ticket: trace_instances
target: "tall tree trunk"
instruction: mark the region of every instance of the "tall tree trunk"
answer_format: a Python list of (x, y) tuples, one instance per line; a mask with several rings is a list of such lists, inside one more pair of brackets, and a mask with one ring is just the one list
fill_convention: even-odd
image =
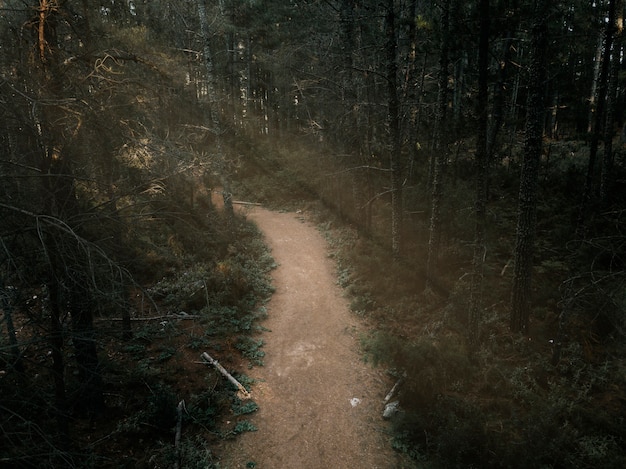
[(608, 20), (606, 26), (600, 76), (598, 81), (597, 102), (594, 119), (594, 127), (591, 134), (588, 165), (580, 208), (576, 231), (579, 236), (583, 236), (584, 226), (587, 214), (587, 209), (592, 197), (594, 176), (600, 137), (604, 121), (607, 92), (607, 86), (611, 53), (614, 35), (616, 11), (616, 0), (610, 0), (608, 14)]
[(395, 27), (395, 13), (393, 0), (388, 0), (386, 16), (386, 31), (387, 41), (386, 45), (387, 61), (388, 114), (390, 145), (391, 188), (392, 202), (392, 219), (391, 223), (392, 251), (394, 259), (399, 259), (402, 245), (403, 206), (402, 179), (401, 146), (400, 136), (399, 105), (397, 85), (397, 47)]
[(603, 47), (606, 37), (606, 32), (599, 35), (596, 51), (594, 58), (594, 69), (591, 90), (589, 98), (589, 110), (587, 131), (590, 135), (593, 130), (594, 126), (597, 102), (598, 98), (598, 85), (600, 81), (602, 59), (603, 53)]
[(545, 100), (547, 25), (546, 18), (547, 10), (544, 2), (538, 1), (535, 6), (535, 15), (531, 36), (530, 64), (528, 90), (526, 132), (522, 167), (520, 181), (518, 218), (516, 235), (515, 260), (511, 305), (510, 325), (511, 331), (527, 333), (531, 306), (531, 287), (536, 219), (536, 195), (542, 146)]
[(608, 85), (606, 112), (606, 118), (604, 130), (604, 142), (600, 186), (600, 197), (603, 203), (607, 203), (610, 197), (613, 175), (613, 143), (614, 131), (616, 108), (618, 104), (618, 89), (620, 62), (622, 50), (623, 23), (624, 19), (623, 14), (624, 4), (623, 0), (617, 0), (614, 28), (614, 41), (610, 67), (610, 75)]
[(61, 320), (61, 306), (60, 289), (53, 271), (51, 274), (52, 279), (48, 282), (43, 302), (43, 306), (50, 315), (50, 343), (52, 362), (52, 371), (54, 386), (54, 411), (56, 415), (57, 427), (60, 436), (62, 449), (67, 449), (69, 446), (69, 424), (66, 398), (65, 375), (65, 365), (63, 351), (63, 328)]
[(72, 329), (72, 339), (74, 347), (80, 385), (80, 407), (92, 414), (100, 413), (104, 408), (104, 400), (102, 392), (103, 385), (96, 345), (96, 336), (93, 324), (93, 317), (87, 292), (81, 292), (80, 286), (70, 291), (70, 306)]
[(226, 159), (223, 151), (222, 132), (222, 128), (220, 116), (219, 102), (217, 91), (217, 83), (216, 78), (210, 45), (210, 41), (208, 20), (206, 11), (205, 0), (196, 0), (199, 19), (200, 29), (200, 35), (203, 45), (203, 54), (207, 85), (207, 90), (209, 101), (209, 109), (211, 125), (215, 138), (217, 153), (217, 160), (218, 170), (220, 174), (223, 191), (224, 207), (229, 220), (234, 216), (230, 183), (230, 177)]
[(7, 287), (0, 279), (0, 307), (4, 314), (4, 318), (6, 323), (9, 348), (13, 361), (11, 366), (16, 372), (24, 372), (24, 362), (23, 364), (21, 353), (17, 339), (15, 327), (13, 321), (13, 306), (12, 301), (14, 296), (12, 287)]
[(408, 109), (408, 159), (409, 165), (407, 177), (411, 180), (413, 176), (413, 169), (417, 160), (418, 136), (419, 131), (417, 126), (419, 90), (417, 84), (417, 0), (409, 0), (407, 21), (409, 26), (408, 31), (408, 39), (410, 43), (406, 59), (406, 71), (404, 83), (404, 93), (403, 100), (407, 103)]
[[(510, 123), (509, 136), (509, 156), (508, 154), (509, 164), (513, 157), (514, 142), (516, 137), (518, 112), (518, 100), (521, 81), (521, 73), (518, 68), (512, 88), (511, 96), (507, 113), (507, 118)], [(523, 43), (519, 43), (516, 60), (520, 62), (524, 55)]]
[[(341, 48), (342, 52), (341, 56), (343, 67), (341, 74), (341, 91), (343, 110), (343, 114), (347, 118), (344, 122), (345, 138), (341, 138), (338, 143), (342, 148), (342, 153), (346, 155), (348, 164), (357, 161), (359, 165), (365, 166), (360, 140), (360, 122), (358, 110), (358, 87), (353, 73), (354, 63), (353, 55), (356, 48), (355, 0), (343, 0), (340, 6), (340, 13), (342, 29)], [(354, 220), (360, 229), (365, 229), (365, 211), (366, 201), (364, 193), (364, 188), (366, 183), (363, 169), (354, 169), (350, 175), (352, 188)]]
[(477, 169), (476, 184), (474, 249), (473, 257), (468, 325), (468, 334), (470, 343), (475, 346), (479, 339), (479, 329), (482, 316), (482, 301), (483, 269), (486, 255), (485, 226), (485, 217), (486, 211), (488, 159), (487, 149), (488, 111), (488, 74), (490, 21), (489, 0), (480, 0), (478, 13), (480, 18), (478, 69), (479, 76), (478, 81), (478, 93), (477, 106), (478, 126), (475, 161)]
[[(49, 106), (43, 109), (40, 129), (41, 147), (44, 149), (40, 163), (41, 173), (49, 177), (42, 178), (42, 204), (47, 215), (65, 220), (69, 220), (80, 212), (67, 143), (79, 133), (80, 121), (68, 137), (68, 128), (63, 123), (63, 115), (67, 112), (60, 106)], [(59, 424), (61, 434), (66, 435), (65, 400), (64, 365), (62, 351), (63, 342), (61, 320), (64, 296), (61, 290), (61, 282), (67, 285), (80, 283), (82, 289), (89, 283), (76, 280), (89, 278), (91, 273), (81, 269), (88, 269), (89, 261), (77, 272), (71, 260), (75, 254), (59, 250), (59, 246), (66, 246), (55, 239), (58, 234), (47, 233), (43, 243), (49, 260), (51, 278), (48, 283), (50, 303), (51, 323), (51, 345), (53, 356), (53, 374), (55, 382), (55, 392), (58, 402)], [(37, 22), (39, 59), (43, 76), (41, 92), (48, 98), (60, 99), (63, 94), (62, 72), (58, 60), (58, 42), (56, 29), (57, 21), (65, 15), (64, 6), (66, 2), (52, 2), (48, 0), (40, 0)], [(88, 389), (95, 394), (88, 400), (95, 405), (90, 411), (96, 412), (102, 409), (102, 385), (101, 380), (97, 388)], [(83, 322), (89, 320), (89, 327), (85, 327), (85, 333), (94, 334), (91, 311), (84, 312)], [(89, 366), (97, 370), (98, 359), (95, 343), (90, 358), (91, 362)], [(77, 358), (81, 353), (80, 346), (74, 341)], [(68, 296), (70, 303), (77, 292), (73, 291)], [(85, 291), (84, 296), (88, 298), (89, 292)], [(81, 385), (87, 384), (82, 380)]]
[(441, 201), (443, 189), (443, 166), (448, 154), (448, 148), (446, 114), (448, 103), (448, 77), (449, 55), (449, 34), (450, 0), (443, 0), (441, 7), (440, 22), (441, 26), (441, 39), (439, 65), (437, 110), (436, 125), (436, 136), (431, 203), (431, 210), (426, 275), (428, 285), (435, 274), (439, 255), (441, 223)]
[(463, 97), (465, 93), (466, 84), (465, 83), (465, 71), (468, 61), (466, 52), (462, 51), (461, 55), (455, 63), (454, 68), (453, 106), (453, 116), (454, 136), (458, 135), (461, 127), (463, 104)]

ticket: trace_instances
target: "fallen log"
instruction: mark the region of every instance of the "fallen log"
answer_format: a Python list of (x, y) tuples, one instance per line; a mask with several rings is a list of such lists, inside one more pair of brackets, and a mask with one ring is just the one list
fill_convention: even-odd
[(204, 352), (200, 355), (206, 365), (212, 365), (224, 376), (238, 389), (238, 397), (241, 399), (250, 399), (251, 397), (250, 393), (246, 390), (244, 386), (235, 379), (218, 361), (213, 359), (208, 353)]
[[(172, 314), (156, 316), (146, 317), (131, 317), (129, 321), (136, 322), (146, 321), (165, 320), (169, 320), (167, 319), (176, 320), (191, 320), (200, 318), (200, 315), (191, 315), (184, 313), (186, 314)], [(97, 321), (109, 321), (113, 322), (118, 321), (123, 321), (123, 318), (117, 318), (113, 317), (111, 318), (98, 318)]]

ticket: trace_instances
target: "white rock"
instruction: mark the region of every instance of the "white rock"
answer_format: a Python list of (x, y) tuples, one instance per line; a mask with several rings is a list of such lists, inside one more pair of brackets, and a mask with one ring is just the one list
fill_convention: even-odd
[(350, 399), (350, 403), (352, 407), (355, 407), (361, 403), (361, 400), (359, 398), (353, 397), (355, 398)]
[(385, 419), (389, 419), (393, 417), (399, 410), (399, 401), (394, 401), (387, 404), (386, 405), (383, 412), (383, 418)]

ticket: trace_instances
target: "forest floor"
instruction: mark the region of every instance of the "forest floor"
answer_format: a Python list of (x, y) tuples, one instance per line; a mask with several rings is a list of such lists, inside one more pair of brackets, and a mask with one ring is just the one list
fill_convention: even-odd
[(383, 400), (393, 383), (384, 373), (363, 361), (358, 340), (366, 325), (351, 312), (339, 286), (333, 261), (329, 257), (328, 246), (322, 235), (307, 219), (304, 213), (281, 213), (256, 207), (246, 209), (248, 219), (254, 221), (263, 233), (278, 266), (273, 273), (275, 292), (268, 305), (268, 317), (261, 325), (269, 331), (262, 333), (265, 353), (264, 366), (255, 368), (247, 373), (257, 381), (252, 390), (252, 398), (260, 408), (251, 421), (259, 430), (242, 434), (235, 439), (224, 443), (221, 465), (226, 468), (351, 468), (355, 467), (384, 468), (400, 467), (398, 456), (392, 449), (385, 422), (382, 418)]

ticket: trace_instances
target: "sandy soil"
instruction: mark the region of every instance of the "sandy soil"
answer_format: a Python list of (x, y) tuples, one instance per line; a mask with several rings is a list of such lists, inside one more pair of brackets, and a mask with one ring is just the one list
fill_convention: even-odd
[(399, 466), (396, 456), (390, 446), (381, 415), (383, 398), (392, 385), (382, 372), (363, 362), (358, 350), (359, 321), (350, 311), (336, 280), (333, 262), (329, 259), (326, 242), (316, 228), (306, 221), (302, 214), (273, 212), (256, 207), (247, 214), (264, 233), (278, 267), (273, 273), (275, 292), (268, 306), (268, 319), (262, 324), (271, 331), (264, 333), (265, 366), (255, 368), (247, 374), (260, 381), (252, 390), (253, 399), (261, 409), (250, 418), (259, 431), (244, 434), (228, 444), (222, 466), (228, 468), (256, 467), (261, 469), (354, 468), (391, 468)]

